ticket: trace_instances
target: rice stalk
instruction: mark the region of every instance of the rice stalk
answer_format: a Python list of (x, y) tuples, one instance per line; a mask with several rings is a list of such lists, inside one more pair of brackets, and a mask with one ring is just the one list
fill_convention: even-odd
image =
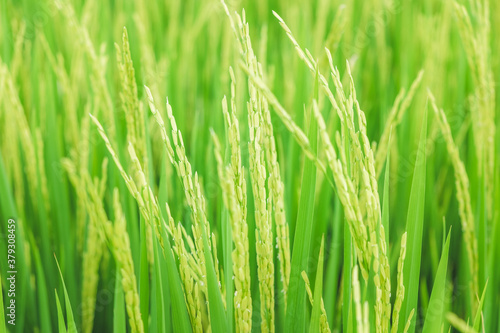
[[(330, 50), (333, 55), (338, 48), (347, 24), (346, 5), (342, 4), (338, 8), (334, 18), (332, 22), (331, 27), (324, 43), (326, 49)], [(319, 68), (323, 68), (328, 65), (328, 60), (325, 53), (323, 54), (319, 62)]]
[(455, 314), (450, 312), (446, 316), (446, 318), (456, 330), (462, 333), (477, 333), (473, 328), (469, 326), (467, 322), (466, 322)]
[(412, 309), (408, 317), (406, 324), (404, 328), (403, 333), (407, 333), (409, 331), (411, 324), (412, 319), (415, 312), (415, 309)]
[[(249, 163), (255, 210), (256, 236), (256, 247), (258, 270), (259, 289), (261, 302), (261, 331), (266, 332), (275, 332), (275, 319), (274, 306), (275, 302), (274, 285), (273, 238), (272, 218), (273, 200), (271, 199), (272, 193), (270, 189), (266, 187), (266, 182), (271, 182), (267, 177), (268, 171), (266, 167), (265, 144), (265, 133), (264, 116), (269, 112), (266, 99), (253, 85), (249, 80), (248, 87), (250, 97), (247, 103), (249, 134), (250, 139), (249, 146)], [(249, 27), (244, 17), (237, 16), (242, 41), (243, 54), (247, 65), (254, 75), (262, 77), (262, 69), (253, 51), (249, 34)], [(282, 216), (280, 218), (280, 231), (284, 229)], [(287, 272), (282, 272), (284, 277)], [(268, 131), (268, 139), (271, 135)], [(270, 176), (273, 177), (273, 171)]]
[(460, 158), (459, 150), (452, 137), (451, 130), (445, 114), (443, 110), (438, 108), (433, 94), (429, 90), (428, 94), (440, 129), (446, 142), (447, 149), (454, 170), (456, 190), (456, 195), (459, 206), (459, 212), (468, 258), (470, 273), (472, 277), (471, 286), (473, 295), (478, 295), (479, 291), (478, 278), (478, 249), (474, 218), (472, 211), (471, 200), (469, 189), (469, 179), (464, 164)]
[[(387, 255), (387, 246), (385, 240), (385, 234), (381, 225), (380, 202), (373, 153), (366, 134), (366, 121), (357, 101), (352, 76), (350, 72), (349, 64), (347, 64), (348, 73), (350, 77), (350, 96), (345, 95), (338, 70), (333, 66), (331, 54), (327, 51), (332, 76), (337, 94), (336, 99), (329, 88), (326, 79), (320, 74), (317, 74), (322, 86), (343, 124), (341, 141), (347, 137), (351, 141), (352, 157), (361, 162), (354, 167), (352, 178), (345, 173), (342, 178), (343, 169), (347, 169), (345, 159), (341, 157), (343, 168), (333, 161), (336, 157), (333, 145), (326, 143), (329, 164), (334, 174), (334, 178), (337, 188), (342, 185), (342, 190), (346, 190), (345, 184), (347, 179), (352, 179), (349, 187), (350, 195), (344, 194), (342, 202), (345, 210), (351, 210), (351, 231), (354, 231), (353, 237), (355, 241), (363, 277), (367, 280), (367, 266), (371, 261), (371, 256), (375, 255), (373, 266), (375, 273), (374, 279), (377, 289), (377, 304), (375, 308), (378, 327), (382, 331), (388, 330), (390, 314), (390, 272)], [(316, 72), (316, 63), (307, 49), (303, 51), (282, 18), (274, 13), (294, 46), (299, 56), (305, 63), (310, 70)], [(328, 134), (321, 113), (315, 112), (323, 140), (329, 142)], [(359, 130), (355, 130), (354, 111), (357, 113)], [(383, 230), (377, 237), (376, 230)], [(346, 126), (348, 133), (343, 133)], [(362, 190), (358, 193), (360, 184)], [(359, 212), (352, 212), (352, 208)], [(255, 82), (255, 76), (251, 76)], [(347, 203), (347, 197), (351, 203)], [(264, 88), (263, 92), (269, 90)]]
[[(343, 196), (344, 209), (352, 211), (345, 214), (351, 216), (351, 231), (355, 232), (354, 237), (359, 260), (364, 279), (367, 280), (367, 263), (371, 262), (371, 256), (375, 254), (375, 261), (373, 265), (375, 272), (375, 283), (378, 290), (377, 294), (376, 317), (378, 323), (377, 327), (384, 331), (388, 330), (388, 319), (390, 315), (390, 271), (387, 257), (384, 231), (377, 238), (376, 231), (381, 222), (380, 206), (373, 154), (366, 133), (366, 121), (356, 99), (353, 81), (348, 67), (349, 74), (351, 78), (351, 95), (346, 96), (343, 90), (338, 71), (334, 68), (331, 56), (328, 52), (330, 65), (337, 93), (337, 100), (329, 89), (325, 79), (319, 76), (321, 82), (340, 118), (342, 123), (346, 123), (348, 131), (343, 137), (348, 136), (354, 149), (353, 157), (362, 162), (354, 172), (349, 189), (352, 194)], [(341, 175), (346, 167), (345, 161), (343, 168), (339, 168), (340, 165), (332, 161), (337, 158), (332, 145), (327, 143), (328, 151), (327, 156), (334, 175), (334, 179), (338, 190), (339, 185), (346, 189), (343, 185), (350, 178), (347, 174)], [(294, 45), (300, 57), (311, 71), (316, 65), (308, 50), (303, 51), (282, 19), (275, 13), (282, 26)], [(319, 112), (315, 112), (323, 140), (328, 142), (324, 120)], [(361, 143), (354, 127), (354, 112), (355, 108), (358, 115), (358, 122), (362, 141)], [(366, 224), (362, 223), (361, 229), (358, 224), (366, 218)], [(357, 188), (361, 184), (361, 191), (358, 195)], [(367, 246), (368, 236), (371, 245)], [(368, 205), (364, 204), (366, 200), (370, 200)], [(359, 211), (353, 213), (352, 208)], [(347, 198), (352, 202), (347, 204)], [(382, 269), (378, 270), (381, 263)], [(251, 76), (255, 82), (255, 76)]]
[(135, 276), (129, 237), (126, 228), (126, 221), (120, 203), (118, 190), (115, 187), (113, 194), (113, 206), (115, 218), (114, 226), (112, 227), (109, 222), (106, 225), (107, 237), (110, 241), (113, 253), (118, 263), (122, 279), (122, 285), (125, 296), (126, 307), (131, 331), (140, 333), (144, 332), (143, 318), (141, 316), (139, 301), (139, 295), (137, 285), (136, 276)]
[(26, 21), (21, 21), (16, 34), (16, 38), (14, 42), (14, 49), (12, 57), (12, 63), (10, 64), (12, 77), (17, 80), (19, 70), (21, 67), (23, 58), (22, 53), (24, 44), (26, 29)]
[(41, 33), (39, 39), (48, 61), (55, 75), (60, 82), (63, 89), (63, 103), (66, 111), (65, 124), (68, 130), (64, 132), (65, 138), (74, 148), (80, 144), (80, 139), (78, 135), (80, 132), (77, 112), (78, 94), (78, 90), (75, 86), (75, 82), (71, 79), (70, 74), (66, 71), (61, 54), (54, 55), (44, 34)]
[[(289, 247), (284, 210), (283, 197), (279, 175), (279, 168), (275, 151), (273, 147), (274, 139), (269, 117), (267, 125), (265, 125), (265, 118), (270, 116), (266, 97), (255, 86), (249, 79), (248, 88), (250, 99), (247, 103), (249, 132), (250, 139), (249, 146), (249, 162), (255, 209), (256, 235), (256, 246), (258, 270), (259, 289), (261, 300), (261, 331), (266, 332), (275, 332), (274, 293), (274, 273), (272, 216), (273, 204), (277, 204), (275, 219), (278, 235), (278, 249), (283, 254), (279, 257), (284, 291), (286, 292), (287, 282), (289, 275)], [(243, 17), (236, 14), (238, 25), (237, 31), (233, 20), (225, 7), (233, 29), (240, 43), (240, 48), (248, 70), (257, 77), (263, 77), (262, 68), (253, 51), (249, 34), (249, 27), (243, 11)], [(271, 168), (269, 180), (267, 176), (267, 168)], [(304, 141), (307, 142), (307, 137), (303, 136)], [(266, 185), (266, 181), (270, 184), (268, 189)], [(294, 124), (290, 118), (289, 124)], [(288, 263), (283, 262), (288, 259)]]
[[(163, 223), (159, 213), (158, 201), (154, 196), (151, 189), (148, 184), (141, 165), (134, 148), (130, 142), (128, 148), (130, 157), (136, 171), (134, 177), (130, 177), (123, 168), (107, 137), (106, 133), (97, 119), (91, 116), (100, 133), (102, 138), (106, 144), (109, 151), (122, 175), (129, 190), (136, 200), (142, 215), (148, 223), (153, 227), (158, 238), (163, 251), (167, 251), (164, 246), (164, 242), (160, 232)], [(202, 292), (207, 298), (207, 290), (206, 275), (202, 265), (205, 262), (200, 259), (203, 256), (197, 256), (190, 260), (191, 265), (187, 265), (183, 254), (187, 252), (182, 242), (182, 237), (176, 237), (177, 243), (176, 251), (179, 255), (181, 262), (180, 268), (182, 281), (184, 285), (186, 301), (188, 305), (188, 311), (193, 327), (196, 332), (202, 331), (200, 303)], [(179, 231), (174, 232), (175, 228), (171, 219), (169, 231), (175, 236), (179, 236)], [(194, 253), (199, 253), (199, 249), (194, 241), (189, 242)], [(199, 186), (193, 189), (196, 193), (196, 197), (198, 201), (202, 199)], [(192, 274), (191, 267), (200, 268), (197, 269), (198, 274)], [(193, 286), (193, 278), (199, 277), (196, 282)], [(199, 184), (196, 175), (195, 175), (194, 183)], [(178, 150), (184, 149), (177, 145)], [(184, 237), (189, 239), (184, 231)], [(181, 161), (185, 163), (190, 163), (185, 160)]]
[(266, 154), (267, 166), (270, 173), (268, 181), (269, 187), (269, 197), (272, 198), (277, 237), (278, 253), (278, 259), (280, 263), (281, 280), (283, 285), (282, 291), (284, 295), (285, 305), (287, 300), (287, 295), (290, 276), (291, 263), (290, 262), (290, 250), (289, 227), (286, 219), (284, 197), (284, 184), (281, 178), (276, 149), (276, 141), (274, 137), (270, 112), (266, 101), (264, 100), (263, 116), (264, 134), (264, 149)]
[(400, 255), (398, 260), (397, 273), (397, 280), (396, 299), (394, 305), (392, 317), (392, 322), (391, 333), (396, 333), (398, 330), (399, 320), (399, 316), (404, 298), (405, 293), (405, 289), (403, 276), (403, 272), (404, 262), (406, 254), (406, 247), (407, 233), (405, 232), (401, 239), (401, 244)]
[(459, 20), (458, 25), (461, 38), (463, 42), (474, 85), (474, 92), (470, 99), (476, 156), (478, 161), (478, 173), (484, 176), (487, 194), (488, 215), (491, 220), (492, 215), (495, 156), (495, 85), (491, 62), (490, 35), (491, 26), (490, 19), (490, 5), (488, 0), (468, 0), (470, 12), (461, 4), (454, 2), (456, 14)]
[(234, 96), (235, 96), (234, 80), (231, 89), (231, 114), (228, 110), (226, 97), (223, 99), (222, 106), (228, 132), (228, 140), (231, 150), (231, 155), (230, 164), (224, 168), (220, 148), (220, 144), (216, 134), (212, 131), (212, 136), (216, 149), (216, 158), (218, 166), (218, 172), (223, 192), (223, 197), (224, 203), (229, 212), (231, 224), (232, 239), (235, 245), (232, 255), (235, 288), (234, 299), (236, 328), (237, 332), (247, 332), (251, 331), (252, 325), (252, 306), (249, 261), (248, 226), (246, 221), (247, 215), (247, 200), (246, 183), (242, 166), (241, 158), (239, 124), (236, 116)]
[[(131, 57), (129, 41), (127, 30), (124, 26), (122, 36), (122, 49), (115, 42), (117, 61), (122, 89), (120, 93), (120, 97), (125, 115), (127, 131), (127, 140), (134, 148), (143, 166), (145, 177), (149, 180), (149, 162), (146, 150), (147, 150), (145, 131), (144, 114), (142, 104), (139, 103), (137, 92), (137, 87), (135, 79), (135, 71)], [(153, 246), (153, 237), (150, 225), (146, 225), (146, 232), (148, 259), (153, 266), (154, 255)]]
[[(12, 118), (9, 118), (15, 126), (14, 137), (17, 137), (21, 146), (26, 161), (33, 161), (22, 166), (21, 160), (15, 164), (16, 168), (24, 169), (28, 180), (30, 189), (29, 194), (35, 207), (40, 204), (36, 198), (36, 194), (39, 187), (38, 179), (37, 175), (36, 152), (32, 133), (22, 104), (12, 76), (8, 69), (0, 61), (0, 66), (4, 67), (4, 73), (6, 88), (6, 100), (5, 105), (11, 108)], [(17, 200), (24, 201), (20, 196)], [(25, 206), (21, 202), (21, 207)]]
[[(195, 173), (193, 178), (191, 166), (187, 158), (181, 133), (177, 128), (176, 122), (172, 113), (172, 109), (167, 99), (167, 115), (170, 121), (172, 137), (172, 142), (167, 134), (163, 120), (155, 106), (151, 91), (145, 87), (149, 102), (150, 108), (159, 126), (168, 156), (171, 162), (174, 166), (183, 185), (188, 205), (191, 209), (193, 223), (192, 227), (193, 231), (195, 248), (198, 255), (198, 262), (202, 272), (200, 286), (202, 291), (208, 300), (213, 290), (208, 290), (207, 272), (206, 261), (208, 252), (213, 258), (215, 278), (218, 280), (218, 287), (220, 295), (225, 294), (220, 281), (220, 277), (218, 261), (216, 249), (216, 239), (210, 231), (210, 225), (206, 215), (206, 204), (197, 173)], [(217, 310), (213, 314), (221, 315), (217, 297), (213, 300), (216, 302)], [(218, 296), (214, 292), (213, 296)], [(206, 234), (207, 239), (204, 238)]]
[(96, 99), (104, 112), (103, 115), (109, 131), (109, 139), (115, 146), (116, 140), (116, 128), (113, 103), (109, 89), (106, 82), (105, 71), (105, 63), (99, 57), (92, 42), (87, 28), (78, 20), (73, 7), (68, 1), (62, 0), (54, 0), (55, 5), (68, 21), (69, 25), (80, 44), (82, 49), (90, 59), (92, 69), (91, 74), (91, 80), (95, 89), (94, 91)]
[[(97, 180), (91, 180), (90, 176), (87, 170), (82, 174), (78, 174), (78, 170), (73, 161), (69, 159), (63, 159), (62, 164), (66, 171), (71, 182), (76, 189), (80, 189), (77, 194), (80, 199), (85, 205), (89, 214), (89, 222), (87, 226), (87, 231), (85, 249), (83, 253), (82, 265), (83, 269), (82, 279), (83, 283), (82, 290), (82, 332), (92, 332), (95, 312), (96, 297), (99, 278), (98, 270), (103, 254), (103, 246), (104, 236), (102, 226), (108, 219), (102, 201), (102, 195), (104, 191), (100, 189), (105, 187), (100, 185)], [(107, 158), (103, 162), (103, 176), (106, 172)]]
[(127, 128), (127, 141), (131, 142), (138, 155), (139, 158), (145, 165), (144, 169), (147, 175), (148, 170), (147, 165), (146, 142), (144, 130), (144, 116), (142, 108), (137, 96), (137, 87), (135, 79), (135, 72), (131, 56), (127, 30), (124, 26), (122, 37), (122, 49), (115, 42), (115, 45), (120, 79), (122, 87), (120, 94), (120, 98), (124, 109)]
[(10, 126), (7, 124), (16, 124), (15, 114), (6, 111), (10, 106), (8, 103), (8, 99), (3, 96), (6, 93), (8, 68), (1, 63), (0, 64), (0, 74), (1, 72), (0, 91), (0, 102), (2, 106), (3, 125), (2, 142), (2, 151), (10, 156), (10, 158), (5, 160), (5, 166), (7, 175), (12, 179), (12, 183), (15, 185), (14, 198), (19, 211), (24, 211), (25, 202), (24, 197), (25, 193), (24, 191), (23, 170), (21, 156), (20, 157), (21, 150), (17, 148), (19, 144), (19, 136), (15, 126)]
[[(151, 226), (153, 226), (163, 251), (169, 250), (164, 248), (163, 239), (159, 230), (162, 226), (161, 218), (159, 214), (159, 208), (158, 203), (152, 193), (151, 188), (147, 185), (145, 176), (133, 146), (129, 143), (129, 154), (136, 170), (135, 180), (128, 175), (123, 168), (102, 126), (97, 119), (92, 116), (91, 117), (98, 129), (100, 134), (106, 145), (130, 192), (137, 202), (142, 215)], [(184, 260), (186, 251), (181, 237), (174, 237), (180, 235), (172, 230), (176, 230), (173, 223), (173, 219), (169, 218), (171, 226), (169, 229), (175, 240), (177, 245), (174, 249), (177, 253), (181, 262), (180, 268), (181, 276), (184, 285), (185, 295), (189, 313), (193, 328), (197, 333), (202, 331), (200, 303), (201, 296), (200, 292), (206, 293), (206, 284), (204, 274), (201, 268), (197, 268), (198, 274), (192, 274), (191, 267), (201, 267), (201, 261), (198, 256), (188, 261), (192, 264), (188, 266)], [(192, 241), (190, 243), (192, 251), (197, 254), (195, 246)], [(193, 277), (198, 276), (197, 284), (193, 284)], [(142, 193), (137, 189), (141, 188)], [(187, 238), (187, 234), (183, 235)]]
[[(176, 253), (179, 261), (179, 269), (182, 283), (183, 283), (184, 294), (191, 323), (194, 332), (203, 332), (202, 315), (202, 308), (200, 302), (201, 296), (200, 285), (203, 285), (201, 269), (198, 264), (199, 260), (196, 253), (194, 244), (191, 238), (187, 235), (185, 230), (180, 223), (176, 225), (172, 216), (171, 215), (169, 207), (167, 203), (166, 208), (168, 220), (168, 224), (167, 229), (170, 233), (174, 241), (173, 251)], [(191, 253), (188, 252), (184, 242), (185, 238), (190, 246)]]
[[(277, 13), (273, 11), (273, 15), (278, 19), (279, 23), (285, 32), (292, 43), (299, 57), (306, 65), (311, 73), (311, 74), (316, 75), (317, 63), (307, 49), (302, 49), (297, 41), (293, 35), (291, 29), (287, 26), (285, 22)], [(344, 116), (332, 92), (329, 87), (327, 79), (320, 73), (318, 71), (318, 78), (322, 88), (324, 92), (327, 96), (342, 122), (344, 117)], [(328, 57), (331, 58), (331, 55), (328, 50), (327, 53)]]
[(377, 178), (380, 176), (384, 163), (386, 160), (387, 153), (390, 148), (388, 144), (391, 130), (401, 123), (403, 117), (406, 111), (409, 107), (418, 88), (422, 79), (424, 72), (425, 71), (421, 70), (411, 85), (407, 94), (404, 88), (399, 92), (391, 109), (387, 118), (386, 124), (380, 139), (377, 145), (378, 148), (375, 155), (375, 166)]
[[(327, 317), (326, 311), (324, 307), (323, 297), (322, 299), (321, 297), (321, 306), (320, 327), (320, 332), (324, 333), (328, 333), (331, 332), (328, 322)], [(309, 301), (311, 304), (311, 306), (314, 306), (314, 298), (313, 293), (311, 289), (311, 286), (310, 281), (305, 271), (301, 271), (301, 276), (305, 283), (307, 295), (308, 295)]]
[(261, 128), (263, 120), (260, 110), (262, 106), (262, 99), (258, 100), (256, 95), (250, 96), (250, 102), (247, 104), (250, 134), (249, 153), (249, 161), (255, 209), (256, 237), (256, 247), (258, 270), (259, 289), (261, 297), (261, 315), (262, 319), (261, 328), (263, 332), (274, 332), (274, 273), (273, 250), (273, 236), (270, 212), (272, 208), (271, 201), (267, 201), (266, 184), (267, 172), (265, 166)]
[[(199, 265), (202, 271), (202, 276), (203, 280), (202, 291), (206, 294), (206, 273), (205, 260), (203, 255), (204, 247), (201, 228), (205, 228), (206, 234), (211, 236), (209, 224), (205, 211), (205, 200), (203, 196), (197, 174), (193, 176), (191, 166), (186, 156), (183, 140), (172, 113), (172, 109), (167, 99), (167, 113), (172, 130), (172, 142), (167, 134), (165, 126), (162, 118), (155, 106), (151, 92), (149, 88), (145, 87), (149, 102), (150, 109), (159, 125), (166, 151), (170, 161), (175, 168), (183, 186), (188, 205), (191, 209), (194, 241), (199, 260)], [(212, 243), (209, 240), (208, 245)]]

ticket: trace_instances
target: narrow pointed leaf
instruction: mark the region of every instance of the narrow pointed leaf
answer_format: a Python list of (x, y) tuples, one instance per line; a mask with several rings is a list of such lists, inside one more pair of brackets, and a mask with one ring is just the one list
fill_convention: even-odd
[[(299, 207), (292, 251), (290, 280), (289, 285), (286, 312), (285, 330), (288, 332), (301, 332), (305, 329), (306, 293), (305, 284), (300, 275), (302, 271), (308, 272), (307, 267), (307, 263), (310, 253), (310, 248), (314, 208), (314, 199), (316, 183), (316, 166), (314, 162), (307, 158), (304, 161), (304, 168), (302, 178), (302, 185), (299, 202)], [(310, 117), (309, 139), (313, 153), (316, 152), (317, 142), (317, 130), (315, 122), (315, 118), (312, 111)], [(312, 107), (317, 107), (315, 100)]]
[(445, 291), (447, 270), (451, 231), (449, 232), (445, 242), (433, 286), (428, 308), (422, 332), (425, 333), (439, 332), (443, 321), (446, 302), (446, 298)]
[(65, 324), (64, 315), (63, 315), (61, 306), (59, 298), (56, 289), (55, 291), (55, 295), (57, 308), (58, 320), (58, 327), (59, 333), (67, 333), (66, 325)]
[[(406, 291), (405, 299), (403, 303), (401, 322), (405, 322), (409, 317), (412, 310), (417, 308), (418, 304), (420, 274), (422, 243), (422, 237), (424, 221), (425, 184), (426, 172), (426, 144), (427, 122), (427, 111), (425, 111), (415, 165), (410, 196), (406, 228), (408, 233), (407, 250), (407, 254), (404, 269), (404, 283)], [(413, 333), (415, 330), (415, 324), (416, 316), (412, 316), (408, 332)]]
[(68, 325), (68, 332), (71, 333), (75, 333), (77, 332), (76, 325), (69, 297), (61, 270), (58, 262), (56, 257), (56, 262), (62, 282), (65, 299), (65, 303), (66, 313)]

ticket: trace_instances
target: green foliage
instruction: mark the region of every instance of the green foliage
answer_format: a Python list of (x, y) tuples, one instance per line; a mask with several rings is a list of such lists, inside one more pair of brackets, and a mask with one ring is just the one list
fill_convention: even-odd
[[(448, 332), (451, 327), (464, 332), (497, 332), (500, 328), (500, 274), (496, 266), (500, 258), (500, 181), (499, 90), (494, 80), (500, 76), (500, 2), (483, 0), (438, 1), (318, 0), (194, 1), (0, 0), (0, 275), (1, 279), (0, 332), (236, 332)], [(10, 303), (7, 262), (9, 219), (16, 220), (16, 327), (8, 324), (7, 307)]]

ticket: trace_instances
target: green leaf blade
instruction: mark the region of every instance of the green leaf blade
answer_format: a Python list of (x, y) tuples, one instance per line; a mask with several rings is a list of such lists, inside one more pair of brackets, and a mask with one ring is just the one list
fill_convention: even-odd
[(449, 252), (451, 232), (449, 232), (444, 245), (443, 250), (439, 264), (431, 294), (423, 328), (422, 333), (431, 333), (440, 331), (443, 321), (446, 303), (445, 292), (447, 269)]
[[(412, 310), (417, 308), (418, 300), (420, 275), (422, 242), (424, 219), (425, 188), (426, 168), (426, 144), (427, 122), (427, 110), (424, 116), (415, 164), (410, 196), (406, 227), (408, 234), (406, 263), (404, 267), (404, 282), (406, 294), (402, 309), (404, 317), (399, 321), (405, 323), (409, 317)], [(415, 332), (415, 325), (416, 319), (414, 315), (411, 321), (409, 331), (411, 333)]]
[[(302, 182), (294, 241), (292, 251), (290, 280), (289, 284), (285, 325), (285, 330), (289, 332), (302, 332), (305, 328), (306, 294), (305, 285), (300, 276), (302, 271), (308, 272), (307, 263), (310, 253), (310, 248), (314, 209), (314, 203), (316, 183), (316, 167), (315, 162), (307, 158), (304, 160), (304, 168), (302, 178)], [(317, 151), (317, 128), (313, 112), (311, 112), (310, 118), (309, 139), (313, 153)], [(313, 107), (317, 107), (317, 103), (313, 100)]]

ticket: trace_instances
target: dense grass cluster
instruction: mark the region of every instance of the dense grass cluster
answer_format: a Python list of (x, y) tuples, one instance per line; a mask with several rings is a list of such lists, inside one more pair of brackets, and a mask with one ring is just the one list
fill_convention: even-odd
[[(0, 332), (392, 332), (500, 332), (500, 183), (499, 95), (496, 83), (500, 77), (500, 2), (484, 0), (318, 0), (314, 1), (262, 0), (250, 1), (228, 0), (106, 1), (86, 0), (0, 1), (0, 255), (1, 273)], [(8, 238), (15, 220), (16, 325), (9, 324)]]

